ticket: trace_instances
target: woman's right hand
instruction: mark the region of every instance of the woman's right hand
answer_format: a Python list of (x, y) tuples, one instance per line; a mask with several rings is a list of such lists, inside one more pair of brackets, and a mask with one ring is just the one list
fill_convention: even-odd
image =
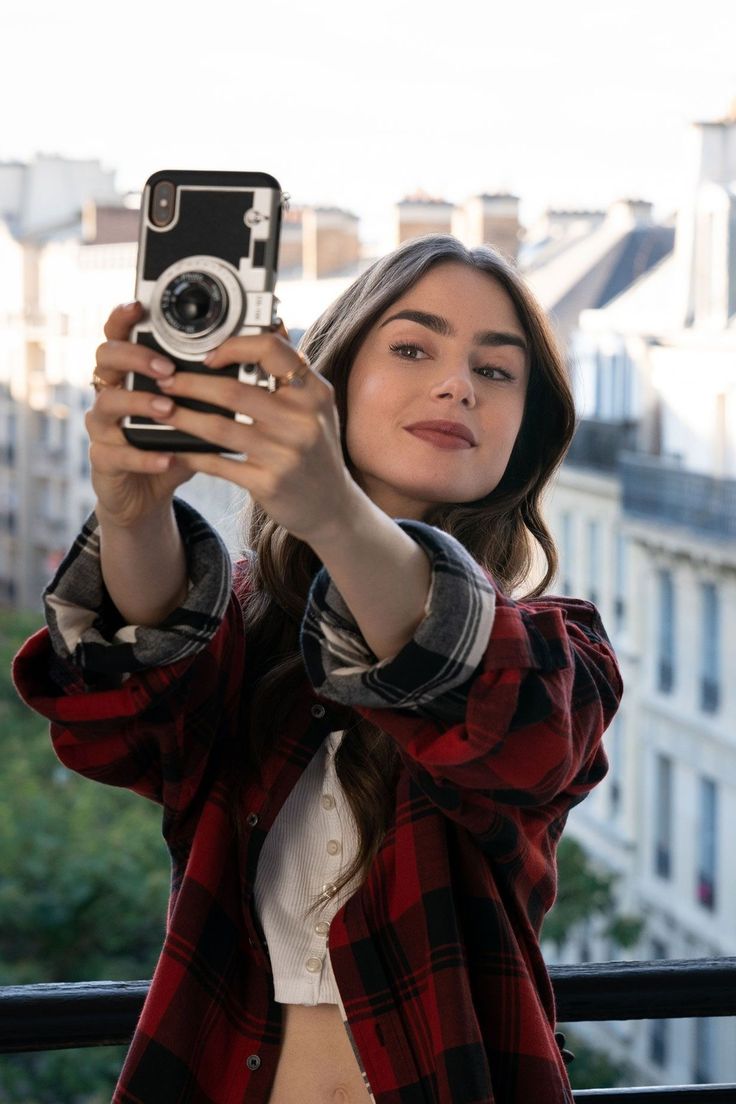
[(162, 393), (155, 394), (141, 390), (131, 391), (117, 385), (123, 384), (126, 374), (131, 371), (156, 379), (163, 375), (152, 366), (152, 361), (161, 355), (143, 346), (127, 341), (132, 327), (141, 317), (142, 309), (139, 302), (113, 309), (104, 328), (106, 341), (98, 347), (96, 355), (96, 373), (110, 385), (100, 389), (85, 416), (85, 424), (90, 440), (89, 455), (92, 484), (97, 496), (97, 518), (128, 529), (169, 508), (175, 488), (193, 477), (194, 473), (176, 454), (139, 449), (128, 443), (119, 424), (126, 415), (152, 416), (155, 412), (151, 402), (157, 399), (171, 401)]

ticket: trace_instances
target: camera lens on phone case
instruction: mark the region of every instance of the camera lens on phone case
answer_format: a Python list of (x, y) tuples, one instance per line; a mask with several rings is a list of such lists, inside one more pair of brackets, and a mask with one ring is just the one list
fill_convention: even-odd
[(167, 323), (179, 332), (191, 335), (204, 335), (218, 326), (227, 313), (228, 307), (227, 293), (221, 283), (209, 273), (198, 271), (189, 271), (179, 275), (168, 284), (161, 295), (161, 308), (162, 314)]
[(174, 184), (169, 181), (159, 181), (153, 189), (151, 205), (151, 218), (154, 225), (161, 228), (171, 223), (174, 217), (174, 207), (175, 191)]

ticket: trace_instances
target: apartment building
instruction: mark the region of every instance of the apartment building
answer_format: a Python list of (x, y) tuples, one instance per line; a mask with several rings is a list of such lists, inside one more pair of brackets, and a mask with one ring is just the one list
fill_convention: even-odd
[[(604, 867), (621, 874), (620, 910), (645, 919), (641, 945), (624, 951), (587, 929), (570, 945), (567, 960), (702, 958), (736, 955), (736, 884), (729, 850), (736, 824), (736, 424), (736, 112), (723, 119), (693, 125), (690, 191), (678, 213), (674, 249), (603, 308), (583, 310), (570, 340), (582, 421), (548, 508), (561, 553), (561, 572), (551, 591), (579, 594), (597, 601), (621, 660), (626, 690), (622, 708), (605, 740), (612, 766), (606, 780), (570, 816), (568, 828)], [(732, 1081), (736, 1075), (736, 1024), (728, 1019), (681, 1020), (581, 1025), (578, 1030), (614, 1056), (634, 1061), (645, 1084)]]

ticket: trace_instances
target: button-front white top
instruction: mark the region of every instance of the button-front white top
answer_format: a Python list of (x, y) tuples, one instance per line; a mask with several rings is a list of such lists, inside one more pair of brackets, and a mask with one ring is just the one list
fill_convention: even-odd
[[(284, 804), (266, 837), (258, 862), (254, 891), (256, 908), (263, 927), (274, 974), (275, 1001), (311, 1005), (322, 1003), (339, 1003), (339, 996), (327, 949), (327, 936), (331, 920), (358, 886), (355, 879), (336, 895), (334, 886), (357, 852), (358, 838), (355, 821), (334, 769), (334, 757), (344, 733), (340, 731), (329, 734)], [(306, 910), (316, 898), (320, 902), (316, 910), (306, 917)]]

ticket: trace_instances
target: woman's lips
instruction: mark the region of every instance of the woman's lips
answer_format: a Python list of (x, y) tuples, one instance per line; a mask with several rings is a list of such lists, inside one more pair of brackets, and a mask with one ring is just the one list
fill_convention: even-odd
[(473, 447), (470, 442), (456, 435), (438, 431), (418, 428), (419, 429), (409, 429), (406, 431), (442, 449), (469, 449)]

